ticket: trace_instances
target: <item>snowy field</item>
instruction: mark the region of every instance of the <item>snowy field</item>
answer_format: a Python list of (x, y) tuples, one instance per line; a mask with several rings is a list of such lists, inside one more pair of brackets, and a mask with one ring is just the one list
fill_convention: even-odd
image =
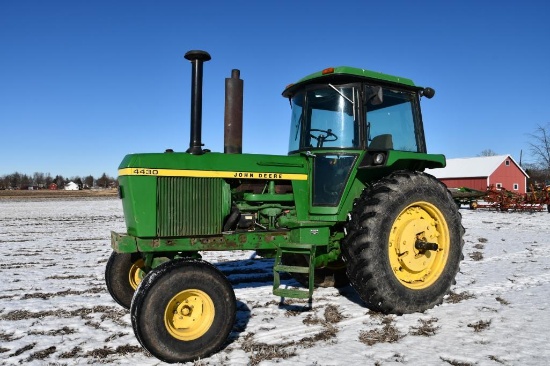
[[(204, 258), (218, 265), (233, 283), (238, 303), (237, 320), (227, 346), (217, 354), (193, 364), (198, 365), (486, 365), (546, 365), (550, 357), (550, 216), (546, 211), (537, 213), (514, 213), (461, 209), (466, 230), (464, 257), (454, 290), (443, 304), (424, 313), (399, 316), (375, 314), (365, 308), (350, 287), (339, 289), (318, 289), (314, 295), (313, 310), (304, 311), (305, 301), (288, 300), (282, 306), (272, 292), (271, 260), (254, 257), (252, 252), (231, 252), (205, 253)], [(160, 361), (143, 351), (134, 336), (128, 313), (112, 300), (104, 285), (104, 269), (110, 253), (110, 230), (124, 232), (124, 226), (120, 201), (116, 199), (87, 199), (49, 200), (0, 200), (0, 365), (86, 365), (90, 364), (129, 365), (163, 365)]]

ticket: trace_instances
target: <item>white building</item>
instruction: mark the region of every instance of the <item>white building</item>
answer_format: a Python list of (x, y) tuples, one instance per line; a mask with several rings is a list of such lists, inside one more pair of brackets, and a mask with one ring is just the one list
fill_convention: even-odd
[(79, 190), (79, 188), (77, 184), (71, 181), (72, 182), (67, 183), (64, 187), (64, 190)]

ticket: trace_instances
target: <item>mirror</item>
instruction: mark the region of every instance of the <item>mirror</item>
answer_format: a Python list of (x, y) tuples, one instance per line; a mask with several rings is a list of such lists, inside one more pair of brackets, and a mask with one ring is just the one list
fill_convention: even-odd
[(382, 87), (378, 86), (371, 86), (367, 91), (367, 102), (371, 102), (369, 103), (374, 106), (379, 105), (383, 103), (383, 91)]

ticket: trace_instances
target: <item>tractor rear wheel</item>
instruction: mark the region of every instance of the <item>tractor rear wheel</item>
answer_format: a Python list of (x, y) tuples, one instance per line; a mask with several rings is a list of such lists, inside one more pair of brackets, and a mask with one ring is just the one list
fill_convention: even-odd
[(398, 314), (422, 312), (442, 302), (455, 280), (462, 254), (464, 229), (461, 223), (461, 217), (456, 205), (446, 187), (432, 176), (421, 172), (397, 171), (366, 188), (356, 201), (346, 228), (347, 234), (342, 243), (343, 255), (347, 263), (347, 273), (352, 285), (369, 308), (375, 311)]
[[(341, 260), (329, 264), (329, 266), (321, 268), (316, 268), (314, 271), (314, 283), (315, 287), (320, 287), (324, 288), (333, 287), (340, 288), (348, 285), (349, 281), (345, 272), (345, 264)], [(281, 261), (286, 265), (307, 267), (310, 264), (307, 256), (299, 254), (284, 254)], [(291, 272), (291, 276), (303, 286), (308, 288), (309, 284), (309, 275), (303, 273)]]
[(106, 285), (109, 293), (115, 301), (126, 309), (130, 309), (130, 305), (135, 291), (142, 279), (145, 275), (143, 259), (138, 254), (119, 253), (113, 252), (110, 257), (106, 265), (105, 276)]
[(190, 259), (179, 259), (164, 263), (154, 269), (146, 276), (135, 294), (130, 311), (134, 332), (141, 345), (153, 355), (163, 361), (171, 363), (191, 361), (206, 357), (219, 350), (223, 345), (232, 329), (236, 314), (236, 300), (234, 292), (229, 281), (216, 267), (202, 260)]

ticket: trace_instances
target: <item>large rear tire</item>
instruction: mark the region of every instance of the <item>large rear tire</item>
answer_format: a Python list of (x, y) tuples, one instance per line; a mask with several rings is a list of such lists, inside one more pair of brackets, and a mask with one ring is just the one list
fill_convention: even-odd
[(342, 243), (343, 255), (347, 263), (347, 274), (353, 287), (369, 308), (375, 311), (398, 314), (422, 312), (442, 302), (455, 280), (462, 254), (464, 229), (461, 223), (461, 216), (446, 186), (430, 175), (421, 172), (397, 171), (366, 188), (356, 201), (346, 228), (347, 234)]
[(205, 261), (193, 259), (179, 259), (164, 263), (152, 270), (143, 280), (134, 296), (130, 310), (132, 323), (135, 335), (144, 348), (160, 360), (171, 363), (192, 361), (206, 357), (216, 352), (222, 347), (231, 331), (235, 321), (236, 311), (236, 298), (230, 283), (218, 269)]
[(110, 257), (106, 265), (105, 276), (106, 286), (110, 294), (115, 301), (126, 309), (130, 309), (131, 302), (135, 291), (145, 274), (144, 267), (144, 261), (139, 255), (135, 254), (119, 253), (113, 252)]

